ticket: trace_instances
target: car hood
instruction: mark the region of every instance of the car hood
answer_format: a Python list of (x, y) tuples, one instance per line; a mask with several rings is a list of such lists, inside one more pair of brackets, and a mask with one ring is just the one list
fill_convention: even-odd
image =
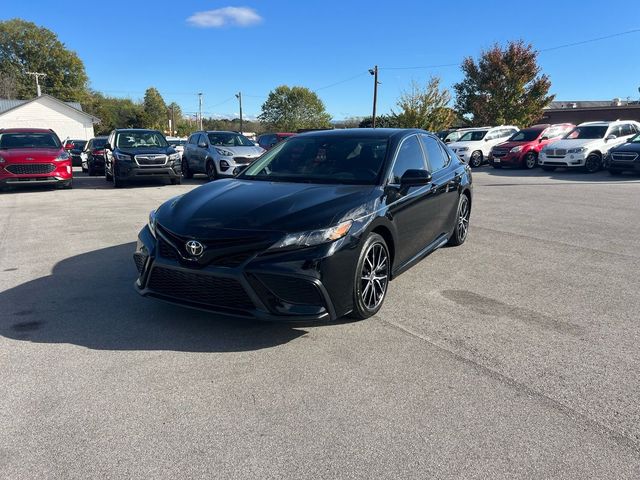
[(372, 211), (375, 204), (375, 186), (328, 185), (224, 179), (212, 182), (195, 189), (184, 195), (165, 202), (157, 211), (157, 222), (175, 234), (187, 236), (205, 236), (215, 229), (263, 230), (286, 232), (298, 232), (333, 226), (341, 221), (359, 217)]
[(226, 150), (231, 152), (234, 156), (247, 157), (256, 157), (262, 154), (264, 151), (261, 147), (251, 146), (228, 147), (226, 146), (214, 146), (214, 148), (218, 148)]
[(497, 145), (493, 148), (498, 149), (509, 149), (513, 148), (517, 146), (524, 146), (534, 142), (526, 141), (508, 141), (510, 142), (505, 142)]
[(582, 147), (604, 143), (604, 139), (567, 139), (551, 142), (548, 146), (554, 149), (569, 149)]
[(164, 154), (169, 155), (177, 152), (175, 150), (173, 147), (140, 147), (136, 148), (118, 148), (118, 151), (130, 155), (159, 154)]
[(457, 148), (466, 147), (473, 148), (483, 143), (485, 141), (483, 140), (479, 141), (473, 141), (455, 142), (451, 142), (447, 144), (450, 148)]
[(612, 151), (619, 152), (627, 152), (640, 153), (640, 142), (628, 142), (630, 143), (625, 143), (618, 146), (613, 149), (612, 150)]
[(17, 148), (15, 149), (0, 149), (0, 156), (9, 161), (49, 161), (54, 159), (61, 153), (61, 149), (53, 148), (49, 149), (45, 148)]

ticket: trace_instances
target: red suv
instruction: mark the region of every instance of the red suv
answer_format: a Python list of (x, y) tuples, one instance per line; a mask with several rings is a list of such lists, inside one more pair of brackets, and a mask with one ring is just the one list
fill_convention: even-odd
[(541, 149), (550, 142), (555, 141), (573, 129), (575, 125), (566, 123), (568, 124), (556, 124), (552, 125), (546, 124), (535, 125), (519, 131), (510, 137), (508, 141), (497, 145), (493, 147), (489, 156), (489, 163), (495, 168), (502, 168), (502, 166), (513, 166), (531, 169), (537, 166), (538, 162), (538, 155)]
[(71, 157), (63, 148), (57, 135), (51, 130), (41, 129), (14, 128), (10, 129), (0, 129), (0, 186), (45, 184), (46, 185), (56, 185), (66, 188), (71, 188), (73, 179)]

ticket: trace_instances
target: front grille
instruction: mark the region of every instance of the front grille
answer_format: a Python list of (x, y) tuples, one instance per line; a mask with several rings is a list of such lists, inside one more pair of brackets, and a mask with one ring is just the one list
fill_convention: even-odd
[(178, 260), (179, 258), (178, 252), (174, 248), (161, 238), (159, 240), (159, 252), (161, 257), (169, 259)]
[(255, 158), (241, 157), (234, 157), (234, 161), (239, 164), (243, 165), (251, 163), (254, 159)]
[(561, 158), (565, 156), (566, 156), (567, 150), (565, 149), (549, 149), (545, 152), (547, 157), (557, 158)]
[(612, 153), (612, 159), (616, 161), (628, 162), (632, 162), (634, 161), (638, 158), (638, 154), (633, 152), (615, 152), (617, 153)]
[(243, 287), (237, 280), (196, 273), (180, 271), (157, 266), (152, 269), (148, 285), (149, 289), (159, 294), (176, 299), (199, 304), (204, 306), (240, 310), (251, 310), (255, 307)]
[(37, 164), (13, 164), (6, 167), (6, 170), (11, 173), (19, 175), (24, 174), (45, 174), (53, 172), (55, 169), (55, 165), (50, 163), (44, 164)]
[(147, 256), (141, 253), (137, 252), (135, 253), (134, 254), (134, 261), (137, 269), (139, 273), (143, 273), (142, 272), (144, 268), (147, 257)]
[(135, 155), (135, 159), (139, 166), (162, 166), (166, 164), (168, 159), (167, 155), (162, 154), (160, 155)]
[(506, 156), (509, 151), (507, 150), (494, 150), (492, 154), (493, 154), (493, 156), (497, 158)]
[(258, 276), (261, 282), (276, 296), (288, 303), (296, 304), (315, 305), (324, 305), (319, 291), (316, 285), (312, 282), (299, 278), (273, 274), (259, 274)]

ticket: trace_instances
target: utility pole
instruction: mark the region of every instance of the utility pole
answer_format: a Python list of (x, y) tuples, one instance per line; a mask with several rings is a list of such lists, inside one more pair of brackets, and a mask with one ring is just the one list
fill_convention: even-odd
[(203, 128), (202, 108), (202, 93), (198, 93), (199, 103), (199, 129), (202, 130)]
[(376, 128), (376, 117), (377, 95), (377, 90), (379, 82), (378, 81), (378, 67), (376, 64), (373, 69), (369, 69), (369, 73), (374, 76), (374, 88), (373, 103), (372, 126), (374, 128)]
[(37, 93), (37, 97), (41, 96), (41, 88), (39, 82), (39, 77), (44, 77), (48, 76), (44, 73), (36, 72), (31, 72), (27, 71), (25, 74), (30, 75), (35, 77)]
[(171, 125), (172, 123), (171, 132), (171, 136), (175, 135), (174, 134), (174, 132), (177, 132), (177, 130), (175, 122), (175, 115), (174, 106), (172, 103), (171, 108)]
[(235, 95), (239, 102), (240, 124), (240, 133), (243, 133), (243, 121), (242, 102), (242, 96), (241, 92), (239, 92)]

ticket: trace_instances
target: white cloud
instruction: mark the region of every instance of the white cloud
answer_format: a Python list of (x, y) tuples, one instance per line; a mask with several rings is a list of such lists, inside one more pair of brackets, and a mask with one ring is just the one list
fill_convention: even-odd
[(228, 25), (246, 27), (260, 23), (263, 19), (254, 9), (246, 7), (229, 7), (222, 8), (194, 13), (194, 14), (187, 18), (187, 22), (193, 26), (204, 28), (219, 28)]

